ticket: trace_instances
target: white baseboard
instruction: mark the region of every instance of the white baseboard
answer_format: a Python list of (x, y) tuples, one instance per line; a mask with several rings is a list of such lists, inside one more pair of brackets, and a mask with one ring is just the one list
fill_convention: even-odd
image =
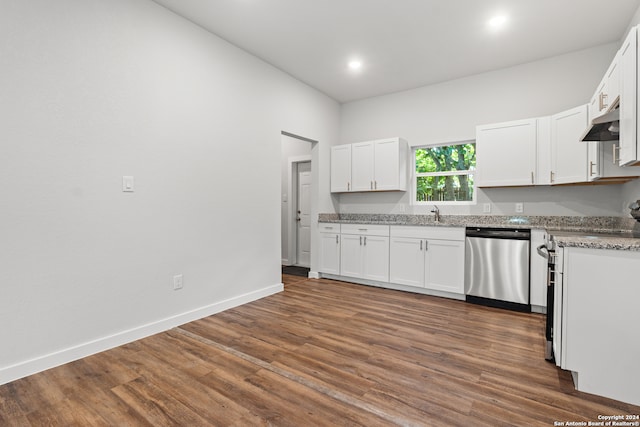
[(159, 333), (189, 322), (221, 312), (274, 294), (283, 291), (284, 287), (282, 283), (271, 286), (202, 307), (111, 335), (103, 337), (42, 356), (6, 367), (0, 368), (0, 385), (58, 366), (122, 345)]

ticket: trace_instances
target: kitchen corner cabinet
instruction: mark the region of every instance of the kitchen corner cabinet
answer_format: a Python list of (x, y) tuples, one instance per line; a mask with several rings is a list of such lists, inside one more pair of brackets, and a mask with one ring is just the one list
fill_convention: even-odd
[(476, 129), (477, 163), (478, 167), (477, 176), (477, 186), (482, 187), (526, 186), (535, 184), (535, 172), (537, 168), (536, 158), (537, 154), (537, 118), (479, 126)]
[(587, 182), (588, 156), (588, 144), (581, 140), (581, 136), (588, 124), (588, 107), (586, 104), (551, 116), (552, 169), (550, 175), (551, 184), (562, 184)]
[(389, 226), (377, 225), (342, 224), (341, 229), (340, 266), (340, 275), (344, 276), (372, 280), (382, 282), (389, 282)]
[(405, 285), (458, 294), (464, 294), (464, 270), (465, 248), (464, 244), (465, 228), (391, 226), (390, 233), (389, 266), (390, 282)]
[(619, 149), (619, 166), (632, 165), (636, 166), (640, 164), (640, 150), (638, 150), (638, 108), (637, 104), (638, 92), (638, 80), (639, 76), (638, 69), (638, 32), (637, 27), (633, 27), (630, 31), (619, 52), (620, 86), (620, 126)]
[(408, 145), (406, 141), (400, 138), (391, 138), (336, 146), (332, 147), (331, 154), (331, 192), (358, 192), (381, 191), (406, 191), (408, 180)]
[(320, 266), (319, 271), (329, 274), (340, 274), (340, 224), (326, 223), (319, 223), (320, 240)]

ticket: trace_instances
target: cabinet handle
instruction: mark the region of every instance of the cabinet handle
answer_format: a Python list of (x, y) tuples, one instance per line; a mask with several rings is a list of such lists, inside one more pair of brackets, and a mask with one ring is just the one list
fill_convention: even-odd
[(620, 160), (620, 158), (618, 157), (616, 157), (616, 151), (618, 151), (619, 153), (620, 148), (621, 147), (617, 146), (614, 144), (612, 147), (612, 160), (614, 164), (618, 164)]
[(372, 189), (374, 189), (373, 181), (370, 181), (370, 189), (374, 190)]
[(532, 170), (531, 175), (531, 184), (534, 184), (535, 182), (534, 177), (534, 173)]
[(599, 94), (599, 111), (602, 111), (603, 107), (603, 94), (601, 91)]
[(424, 250), (423, 249), (423, 242), (424, 241), (420, 240), (420, 251)]
[(428, 249), (428, 240), (425, 240), (425, 251), (429, 250)]
[(593, 170), (594, 162), (592, 161), (590, 161), (589, 172), (589, 176), (593, 176), (594, 175)]
[(367, 237), (365, 235), (364, 238), (364, 245), (366, 246)]
[(554, 181), (554, 173), (552, 170), (550, 173), (550, 182), (553, 183)]
[(358, 231), (360, 231), (365, 232), (369, 230), (365, 228), (364, 228), (359, 228)]
[(347, 191), (350, 191), (350, 184), (348, 181), (347, 186)]
[(359, 236), (359, 244), (362, 245), (362, 236)]
[(601, 111), (607, 108), (608, 106), (607, 102), (608, 96), (606, 93), (601, 92), (600, 95), (600, 111)]
[(339, 235), (336, 235), (336, 244), (340, 243), (339, 242)]
[(377, 181), (374, 180), (374, 189), (377, 189)]

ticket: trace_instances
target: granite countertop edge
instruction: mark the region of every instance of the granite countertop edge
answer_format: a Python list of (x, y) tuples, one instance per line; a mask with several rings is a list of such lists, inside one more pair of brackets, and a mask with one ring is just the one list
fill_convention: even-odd
[[(602, 249), (632, 251), (640, 251), (640, 238), (631, 236), (631, 232), (640, 233), (640, 224), (632, 218), (614, 217), (558, 216), (509, 216), (487, 215), (443, 215), (440, 222), (435, 222), (433, 215), (381, 214), (319, 214), (318, 221), (326, 223), (384, 225), (407, 226), (462, 227), (523, 228), (546, 230), (549, 234), (565, 232), (584, 232), (586, 236), (557, 236), (553, 238), (559, 246), (595, 249)], [(626, 234), (628, 236), (588, 238), (589, 234), (607, 233), (617, 233)]]

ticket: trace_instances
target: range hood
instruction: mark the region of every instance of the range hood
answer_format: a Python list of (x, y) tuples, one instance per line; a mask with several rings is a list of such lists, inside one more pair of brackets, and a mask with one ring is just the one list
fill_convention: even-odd
[(619, 108), (616, 108), (594, 119), (593, 119), (583, 134), (581, 138), (582, 141), (608, 141), (619, 140), (619, 121), (620, 115)]

